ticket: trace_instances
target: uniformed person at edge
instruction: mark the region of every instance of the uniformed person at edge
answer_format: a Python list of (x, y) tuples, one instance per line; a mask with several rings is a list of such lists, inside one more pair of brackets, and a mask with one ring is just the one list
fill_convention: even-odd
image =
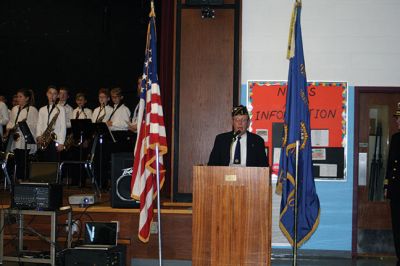
[[(385, 181), (385, 195), (390, 201), (392, 224), (393, 236), (395, 248), (397, 259), (397, 266), (400, 266), (400, 132), (398, 132), (392, 135), (390, 143), (388, 160), (387, 165), (387, 169)], [(398, 129), (400, 130), (400, 103), (398, 103), (397, 109), (393, 116), (394, 116)]]

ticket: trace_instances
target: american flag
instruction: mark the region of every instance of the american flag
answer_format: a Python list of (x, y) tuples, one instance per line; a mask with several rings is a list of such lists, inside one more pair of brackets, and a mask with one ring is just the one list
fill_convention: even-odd
[(156, 159), (156, 146), (158, 145), (159, 151), (160, 188), (162, 187), (165, 177), (165, 171), (162, 156), (167, 153), (167, 144), (165, 127), (161, 102), (160, 89), (158, 82), (157, 69), (157, 46), (154, 8), (152, 4), (147, 34), (147, 39), (140, 97), (138, 117), (138, 133), (134, 155), (134, 162), (131, 183), (131, 197), (140, 200), (140, 208), (139, 231), (138, 236), (141, 241), (148, 242), (150, 233), (150, 227), (153, 217), (153, 199), (157, 196)]

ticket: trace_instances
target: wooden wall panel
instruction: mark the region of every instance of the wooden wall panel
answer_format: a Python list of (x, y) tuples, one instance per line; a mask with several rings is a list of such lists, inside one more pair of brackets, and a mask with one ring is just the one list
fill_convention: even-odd
[(231, 129), (230, 112), (233, 102), (234, 56), (234, 25), (235, 11), (231, 9), (215, 9), (215, 19), (202, 19), (200, 9), (182, 9), (181, 18), (180, 78), (179, 83), (179, 136), (178, 189), (178, 193), (192, 193), (192, 165), (206, 164), (216, 135), (217, 134)]

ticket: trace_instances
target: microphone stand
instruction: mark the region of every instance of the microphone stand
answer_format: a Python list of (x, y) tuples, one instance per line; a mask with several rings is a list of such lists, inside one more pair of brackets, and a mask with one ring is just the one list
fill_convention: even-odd
[(24, 147), (24, 178), (27, 179), (27, 162), (28, 164), (27, 156), (28, 158), (27, 149), (27, 144), (28, 146), (27, 142), (28, 136), (24, 134), (24, 136), (23, 134), (25, 142)]
[(102, 163), (103, 157), (102, 159), (103, 155), (102, 156), (103, 152), (103, 134), (100, 134), (99, 137), (99, 142), (100, 146), (99, 153), (99, 161), (100, 165), (99, 170), (99, 178), (101, 188), (103, 185), (102, 181), (103, 177), (103, 173), (102, 169), (103, 161)]
[[(83, 132), (81, 129), (80, 133), (79, 148), (79, 160), (82, 161), (83, 149)], [(80, 182), (80, 186), (82, 186), (85, 184), (82, 184), (82, 165), (79, 165), (79, 174)]]

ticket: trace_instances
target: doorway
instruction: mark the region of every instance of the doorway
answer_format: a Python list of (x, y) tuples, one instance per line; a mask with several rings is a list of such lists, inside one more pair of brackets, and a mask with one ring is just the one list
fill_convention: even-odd
[(383, 186), (384, 179), (386, 172), (386, 166), (390, 139), (391, 135), (398, 131), (393, 115), (400, 100), (400, 88), (355, 87), (355, 134), (354, 138), (355, 148), (354, 175), (353, 250), (353, 254), (358, 255), (394, 255), (394, 251), (389, 203), (384, 199)]

